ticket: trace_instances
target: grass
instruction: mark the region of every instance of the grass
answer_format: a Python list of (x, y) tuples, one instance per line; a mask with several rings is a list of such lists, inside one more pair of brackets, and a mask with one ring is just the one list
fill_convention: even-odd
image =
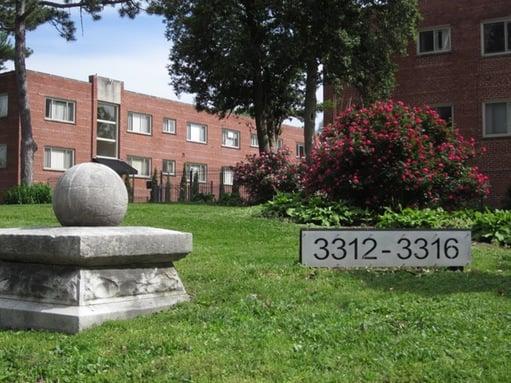
[[(341, 271), (305, 268), (297, 264), (299, 225), (253, 217), (254, 208), (234, 208), (193, 205), (165, 205), (136, 204), (130, 206), (124, 225), (145, 225), (189, 231), (194, 234), (194, 252), (175, 264), (193, 300), (167, 311), (126, 321), (110, 322), (74, 336), (38, 331), (0, 331), (0, 382), (318, 382), (480, 382), (508, 382), (511, 375), (511, 250), (479, 245), (473, 248), (474, 261), (466, 272), (435, 271), (416, 273), (401, 271)], [(37, 206), (0, 206), (0, 225), (4, 227), (57, 225), (49, 205)]]

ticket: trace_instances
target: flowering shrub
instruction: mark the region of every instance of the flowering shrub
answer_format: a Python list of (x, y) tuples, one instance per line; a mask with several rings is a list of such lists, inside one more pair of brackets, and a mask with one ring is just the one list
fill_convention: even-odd
[(278, 192), (291, 192), (297, 190), (299, 184), (298, 165), (294, 164), (289, 161), (289, 151), (286, 149), (282, 149), (276, 152), (264, 153), (257, 155), (248, 155), (245, 162), (238, 163), (234, 169), (234, 182), (241, 186), (244, 186), (250, 196), (251, 202), (256, 203), (265, 202), (272, 199)]
[(346, 199), (357, 205), (377, 209), (384, 207), (401, 207), (443, 206), (449, 209), (478, 201), (489, 192), (488, 177), (481, 173), (477, 167), (468, 165), (468, 161), (477, 155), (474, 139), (467, 140), (451, 127), (431, 108), (411, 108), (400, 102), (377, 102), (368, 108), (350, 108), (338, 117), (334, 123), (324, 129), (308, 163), (308, 168), (304, 175), (304, 185), (308, 191), (325, 193), (332, 200)]

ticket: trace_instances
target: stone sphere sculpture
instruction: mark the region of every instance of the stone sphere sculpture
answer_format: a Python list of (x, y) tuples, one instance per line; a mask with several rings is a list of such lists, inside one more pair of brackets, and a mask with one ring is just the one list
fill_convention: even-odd
[(119, 175), (110, 168), (102, 164), (89, 162), (76, 165), (69, 169), (65, 173), (59, 180), (53, 194), (53, 210), (59, 222), (64, 226), (115, 226), (121, 223), (126, 213), (128, 204), (128, 194), (123, 181)]

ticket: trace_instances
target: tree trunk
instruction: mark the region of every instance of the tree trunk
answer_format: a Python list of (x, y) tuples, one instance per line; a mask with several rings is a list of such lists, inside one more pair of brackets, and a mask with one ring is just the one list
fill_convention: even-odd
[(304, 115), (304, 146), (306, 158), (309, 158), (313, 145), (313, 141), (315, 130), (315, 121), (317, 106), (317, 100), (316, 95), (318, 75), (318, 64), (314, 61), (307, 63), (306, 74), (305, 102)]
[(27, 89), (27, 78), (25, 61), (26, 47), (26, 41), (25, 36), (26, 32), (25, 19), (25, 14), (26, 0), (16, 0), (15, 38), (15, 70), (18, 93), (18, 106), (21, 123), (21, 184), (31, 185), (33, 181), (33, 167), (34, 155), (37, 150), (37, 146), (33, 138), (28, 94)]
[(261, 83), (261, 79), (256, 79), (254, 94), (254, 117), (256, 125), (256, 128), (258, 139), (259, 152), (260, 154), (271, 151), (269, 136), (268, 135), (267, 119), (264, 112), (264, 95), (263, 88)]

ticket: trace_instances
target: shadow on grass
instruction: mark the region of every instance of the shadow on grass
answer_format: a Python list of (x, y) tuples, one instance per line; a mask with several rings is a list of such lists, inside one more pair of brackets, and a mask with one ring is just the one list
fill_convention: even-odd
[(417, 272), (397, 271), (393, 272), (361, 271), (357, 271), (350, 273), (353, 277), (365, 283), (369, 288), (378, 289), (385, 291), (395, 291), (406, 292), (428, 296), (435, 296), (449, 294), (487, 292), (492, 292), (496, 295), (511, 298), (511, 275), (498, 272), (491, 273), (475, 270), (463, 272), (454, 272), (442, 270), (427, 272)]

